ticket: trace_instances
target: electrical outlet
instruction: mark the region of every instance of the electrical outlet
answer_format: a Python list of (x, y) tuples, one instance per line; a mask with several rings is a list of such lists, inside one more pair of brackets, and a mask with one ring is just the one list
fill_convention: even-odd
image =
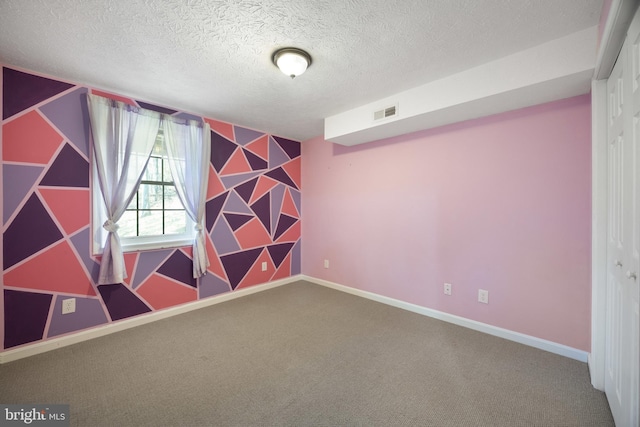
[(449, 283), (444, 283), (444, 294), (447, 295), (451, 295), (452, 293), (452, 285)]
[(324, 261), (324, 268), (327, 269), (329, 268), (329, 261), (330, 260), (326, 259)]
[(485, 290), (479, 289), (478, 294), (478, 301), (482, 303), (488, 304), (489, 302), (489, 291)]
[(67, 314), (75, 312), (76, 308), (76, 299), (74, 298), (70, 298), (62, 301), (62, 314)]
[(262, 263), (262, 270), (263, 272), (267, 270), (267, 262), (265, 261), (263, 262)]

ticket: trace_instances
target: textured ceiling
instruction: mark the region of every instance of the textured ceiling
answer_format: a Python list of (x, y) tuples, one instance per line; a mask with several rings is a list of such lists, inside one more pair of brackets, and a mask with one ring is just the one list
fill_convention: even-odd
[[(0, 62), (191, 112), (301, 141), (322, 134), (323, 118), (598, 24), (603, 0), (288, 0), (0, 0)], [(285, 46), (304, 48), (313, 56), (313, 64), (304, 75), (291, 81), (271, 64), (272, 51)]]

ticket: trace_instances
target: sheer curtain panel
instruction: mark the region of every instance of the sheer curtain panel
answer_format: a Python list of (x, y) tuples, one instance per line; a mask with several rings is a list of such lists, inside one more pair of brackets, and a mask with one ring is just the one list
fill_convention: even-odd
[(100, 187), (108, 220), (102, 225), (108, 233), (103, 251), (98, 284), (110, 284), (121, 283), (127, 276), (122, 249), (120, 242), (117, 223), (137, 190), (148, 161), (159, 130), (161, 115), (155, 112), (134, 107), (124, 103), (89, 94), (88, 103), (92, 134), (94, 158)]
[(170, 168), (178, 196), (190, 218), (194, 221), (197, 233), (193, 245), (193, 278), (202, 277), (206, 273), (209, 262), (206, 249), (206, 231), (204, 218), (210, 159), (211, 143), (210, 128), (208, 124), (194, 121), (178, 121), (173, 118), (165, 116), (163, 124), (164, 139), (167, 150)]

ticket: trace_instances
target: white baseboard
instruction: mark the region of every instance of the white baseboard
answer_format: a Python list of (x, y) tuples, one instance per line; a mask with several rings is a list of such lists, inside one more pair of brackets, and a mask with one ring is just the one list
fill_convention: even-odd
[(301, 275), (295, 275), (287, 278), (226, 293), (174, 307), (131, 318), (126, 319), (83, 331), (72, 333), (68, 335), (33, 344), (28, 344), (22, 347), (0, 352), (0, 365), (20, 359), (92, 339), (100, 337), (170, 317), (242, 297), (301, 280)]
[(491, 335), (533, 347), (583, 362), (587, 362), (588, 353), (568, 346), (483, 323), (458, 316), (420, 306), (366, 291), (360, 290), (324, 280), (311, 277), (302, 274), (299, 279), (303, 280), (361, 297), (430, 317), (441, 320)]
[(287, 278), (223, 294), (205, 299), (140, 316), (119, 321), (87, 330), (5, 351), (0, 353), (0, 365), (6, 363), (103, 336), (170, 317), (263, 291), (301, 280), (305, 280), (316, 284), (399, 308), (509, 340), (547, 351), (586, 363), (589, 354), (587, 352), (549, 341), (490, 325), (391, 298), (304, 275), (296, 275)]

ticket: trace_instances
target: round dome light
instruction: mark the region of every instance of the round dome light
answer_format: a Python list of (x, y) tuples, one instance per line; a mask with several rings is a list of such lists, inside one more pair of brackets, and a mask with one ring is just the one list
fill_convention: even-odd
[(273, 55), (272, 61), (284, 74), (291, 77), (292, 79), (304, 73), (311, 63), (311, 58), (309, 54), (303, 50), (295, 48), (285, 48), (277, 50)]

